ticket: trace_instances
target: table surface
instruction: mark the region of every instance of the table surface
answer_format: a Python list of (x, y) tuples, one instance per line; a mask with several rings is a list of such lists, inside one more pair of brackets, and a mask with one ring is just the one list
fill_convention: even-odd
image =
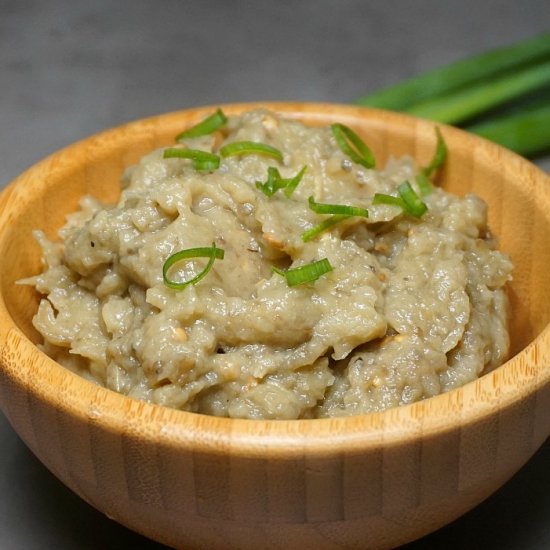
[[(445, 0), (393, 1), (389, 0), (219, 1), (136, 0), (130, 1), (0, 0), (0, 188), (35, 161), (67, 144), (101, 130), (136, 118), (198, 105), (257, 100), (283, 100), (349, 102), (377, 88), (464, 56), (533, 36), (550, 28), (550, 11), (547, 0)], [(54, 478), (25, 447), (0, 413), (0, 546), (1, 550), (90, 549), (130, 548), (148, 550), (165, 548), (131, 532), (89, 507)], [(550, 541), (550, 440), (509, 483), (480, 506), (444, 529), (406, 546), (411, 550), (438, 548), (549, 549)], [(550, 172), (550, 157), (536, 160), (544, 169)]]

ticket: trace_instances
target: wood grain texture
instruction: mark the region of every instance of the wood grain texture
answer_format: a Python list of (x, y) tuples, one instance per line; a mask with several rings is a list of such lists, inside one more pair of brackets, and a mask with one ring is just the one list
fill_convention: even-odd
[[(252, 421), (223, 419), (176, 411), (135, 401), (86, 382), (49, 359), (36, 348), (37, 335), (30, 322), (38, 301), (32, 288), (14, 285), (16, 280), (40, 270), (40, 251), (30, 232), (39, 227), (53, 238), (68, 212), (76, 209), (79, 198), (87, 193), (108, 202), (116, 199), (121, 171), (153, 148), (173, 143), (173, 135), (213, 111), (208, 107), (140, 120), (84, 140), (42, 161), (14, 181), (0, 196), (0, 407), (25, 442), (53, 473), (93, 506), (138, 532), (176, 548), (389, 548), (426, 534), (459, 516), (492, 493), (524, 464), (550, 434), (550, 223), (550, 178), (516, 155), (453, 128), (442, 128), (451, 153), (440, 179), (445, 188), (460, 194), (474, 190), (490, 204), (490, 226), (516, 265), (510, 289), (513, 358), (499, 369), (460, 389), (422, 402), (376, 414), (340, 419), (292, 421)], [(279, 103), (263, 105), (314, 125), (340, 121), (359, 131), (381, 161), (391, 155), (412, 154), (422, 162), (430, 158), (434, 143), (433, 124), (400, 115), (340, 105)], [(223, 106), (226, 112), (235, 113), (255, 106), (251, 104)]]

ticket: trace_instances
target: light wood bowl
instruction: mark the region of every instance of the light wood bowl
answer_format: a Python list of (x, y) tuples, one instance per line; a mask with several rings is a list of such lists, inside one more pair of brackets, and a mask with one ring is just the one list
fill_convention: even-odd
[[(213, 111), (210, 106), (146, 119), (99, 134), (60, 151), (25, 172), (3, 192), (0, 201), (0, 399), (3, 412), (28, 446), (59, 479), (93, 506), (132, 529), (175, 548), (389, 548), (427, 534), (474, 507), (510, 478), (550, 435), (550, 178), (517, 155), (454, 128), (443, 128), (451, 154), (441, 179), (444, 187), (456, 193), (476, 192), (490, 204), (490, 225), (515, 263), (514, 279), (510, 286), (512, 358), (503, 366), (460, 389), (413, 405), (368, 415), (339, 419), (288, 421), (252, 421), (224, 419), (177, 411), (139, 402), (94, 385), (67, 371), (38, 350), (31, 320), (38, 303), (32, 288), (14, 285), (16, 280), (40, 271), (40, 251), (30, 232), (38, 227), (54, 238), (67, 213), (76, 209), (78, 198), (87, 193), (106, 201), (116, 200), (121, 171), (151, 149), (172, 143), (175, 134)], [(341, 105), (280, 103), (263, 105), (314, 125), (341, 121), (360, 132), (381, 161), (389, 156), (410, 153), (423, 162), (431, 158), (434, 142), (433, 124), (396, 114)], [(227, 113), (236, 113), (258, 104), (222, 106)]]

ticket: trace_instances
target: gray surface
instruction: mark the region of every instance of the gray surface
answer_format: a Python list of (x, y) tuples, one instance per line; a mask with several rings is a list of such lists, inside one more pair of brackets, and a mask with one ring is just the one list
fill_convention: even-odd
[[(135, 118), (196, 105), (236, 101), (280, 99), (347, 102), (378, 87), (466, 55), (534, 35), (550, 27), (548, 0), (510, 1), (463, 0), (459, 1), (327, 1), (279, 2), (142, 0), (118, 2), (22, 1), (0, 0), (0, 187), (33, 162), (60, 147), (95, 132)], [(122, 528), (86, 505), (54, 479), (23, 445), (0, 414), (0, 550), (129, 548), (150, 549), (162, 547)], [(439, 532), (410, 545), (410, 549), (449, 548), (550, 549), (550, 441), (511, 482), (477, 509)], [(540, 165), (549, 170), (548, 157)]]

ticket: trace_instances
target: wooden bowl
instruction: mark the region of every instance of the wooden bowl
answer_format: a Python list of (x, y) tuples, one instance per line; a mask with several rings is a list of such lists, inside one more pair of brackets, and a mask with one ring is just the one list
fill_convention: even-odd
[[(37, 227), (54, 237), (66, 214), (76, 209), (78, 198), (87, 193), (109, 202), (116, 199), (121, 171), (151, 149), (171, 143), (178, 132), (213, 111), (208, 107), (153, 117), (101, 133), (58, 152), (25, 172), (2, 193), (0, 204), (0, 397), (2, 410), (27, 445), (55, 475), (90, 504), (126, 526), (156, 540), (177, 548), (389, 548), (421, 536), (462, 515), (497, 489), (522, 466), (550, 434), (550, 180), (541, 170), (514, 154), (454, 128), (443, 129), (451, 153), (442, 177), (444, 187), (459, 194), (473, 190), (490, 204), (490, 225), (515, 263), (514, 279), (510, 286), (512, 308), (511, 329), (513, 358), (501, 367), (462, 388), (419, 403), (379, 413), (347, 418), (285, 421), (253, 421), (218, 418), (172, 410), (130, 399), (92, 384), (66, 370), (38, 350), (31, 320), (38, 303), (33, 288), (15, 285), (16, 280), (40, 271), (40, 251), (30, 232)], [(433, 154), (433, 124), (406, 116), (341, 105), (280, 103), (264, 106), (315, 125), (341, 121), (360, 132), (379, 158), (409, 153), (424, 162)], [(236, 113), (258, 104), (222, 106), (227, 113)]]

